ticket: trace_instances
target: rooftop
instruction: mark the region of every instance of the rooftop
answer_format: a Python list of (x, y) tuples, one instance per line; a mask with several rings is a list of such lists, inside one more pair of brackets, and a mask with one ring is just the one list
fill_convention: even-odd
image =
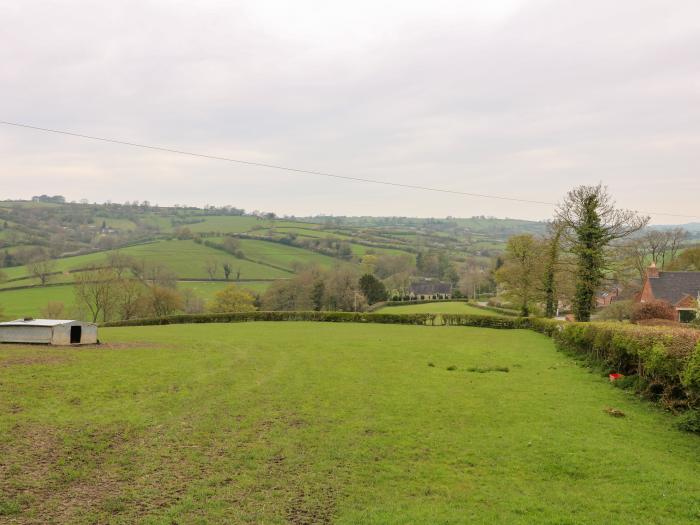
[(0, 326), (39, 326), (48, 327), (72, 323), (77, 321), (73, 320), (67, 320), (45, 319), (35, 319), (19, 319), (11, 321), (5, 322), (0, 323)]
[(649, 278), (649, 282), (655, 299), (660, 299), (668, 301), (672, 304), (675, 304), (688, 295), (696, 298), (700, 292), (700, 272), (671, 272), (661, 271), (658, 277)]

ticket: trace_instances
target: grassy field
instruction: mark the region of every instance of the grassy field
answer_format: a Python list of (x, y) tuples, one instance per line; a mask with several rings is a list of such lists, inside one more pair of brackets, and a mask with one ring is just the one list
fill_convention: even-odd
[[(612, 386), (556, 351), (550, 340), (534, 332), (452, 327), (292, 323), (251, 323), (103, 329), (99, 337), (108, 343), (96, 349), (0, 346), (0, 519), (15, 523), (429, 523), (627, 523), (684, 524), (700, 520), (700, 439), (673, 429), (672, 417)], [(623, 411), (627, 417), (615, 418), (603, 412), (609, 406)]]
[(60, 285), (58, 286), (53, 286), (15, 290), (9, 290), (0, 292), (0, 307), (5, 318), (12, 319), (29, 316), (30, 317), (41, 317), (41, 309), (45, 308), (50, 301), (58, 301), (63, 302), (67, 310), (65, 314), (69, 314), (71, 307), (74, 303), (74, 293), (72, 285)]
[[(41, 311), (51, 301), (63, 302), (65, 306), (64, 315), (71, 317), (75, 314), (72, 312), (75, 301), (73, 284), (51, 286), (13, 290), (0, 290), (0, 306), (1, 316), (7, 319), (14, 319), (28, 316), (37, 318), (41, 316)], [(261, 295), (269, 286), (271, 281), (222, 282), (218, 281), (208, 282), (193, 282), (181, 281), (177, 283), (178, 290), (191, 289), (206, 301), (213, 299), (215, 293), (229, 285), (233, 284)]]
[[(241, 269), (241, 278), (252, 279), (269, 279), (290, 277), (290, 273), (267, 266), (236, 258), (220, 250), (202, 245), (190, 240), (157, 241), (156, 242), (133, 246), (119, 250), (121, 253), (129, 255), (138, 260), (161, 263), (175, 271), (180, 278), (208, 278), (204, 265), (204, 261), (211, 256), (221, 262), (229, 262), (233, 267)], [(92, 264), (100, 264), (105, 261), (107, 252), (100, 252), (85, 255), (56, 259), (55, 271), (65, 271), (83, 268)], [(7, 268), (3, 270), (8, 279), (29, 276), (29, 270), (23, 266)], [(53, 281), (72, 280), (70, 276), (61, 275), (53, 277)], [(15, 281), (3, 283), (5, 287), (26, 283)], [(220, 268), (218, 278), (224, 278)]]
[(433, 302), (431, 303), (413, 304), (393, 306), (387, 306), (376, 310), (376, 312), (398, 314), (421, 313), (454, 313), (463, 314), (486, 315), (498, 315), (493, 312), (475, 307), (463, 302)]
[(250, 240), (244, 239), (240, 241), (241, 248), (245, 256), (253, 260), (259, 261), (289, 269), (293, 269), (296, 264), (306, 265), (311, 264), (316, 264), (323, 267), (330, 268), (340, 263), (340, 260), (318, 253), (304, 249), (273, 242)]
[(264, 229), (268, 229), (272, 227), (302, 227), (306, 226), (313, 227), (314, 225), (306, 223), (291, 221), (262, 219), (250, 216), (212, 216), (206, 218), (201, 222), (182, 225), (188, 228), (193, 232), (243, 233), (252, 231), (256, 228)]
[(215, 293), (232, 284), (244, 289), (261, 294), (265, 292), (272, 283), (271, 281), (223, 282), (218, 281), (214, 282), (197, 281), (197, 282), (180, 281), (178, 284), (178, 290), (192, 289), (198, 295), (206, 300), (210, 300), (214, 297)]

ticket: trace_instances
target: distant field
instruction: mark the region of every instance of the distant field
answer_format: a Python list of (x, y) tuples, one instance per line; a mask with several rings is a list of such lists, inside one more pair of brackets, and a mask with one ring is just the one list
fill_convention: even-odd
[(5, 318), (14, 319), (28, 316), (33, 317), (40, 317), (41, 311), (51, 301), (58, 301), (63, 302), (66, 308), (66, 314), (69, 314), (74, 302), (74, 294), (72, 285), (61, 285), (59, 286), (50, 286), (46, 287), (4, 291), (0, 292), (0, 308)]
[(438, 302), (392, 306), (388, 306), (378, 309), (377, 312), (386, 313), (394, 313), (398, 314), (405, 313), (454, 313), (480, 315), (497, 315), (495, 313), (469, 305), (463, 302), (451, 302)]
[[(56, 301), (63, 302), (65, 306), (65, 313), (68, 317), (73, 315), (73, 307), (75, 303), (74, 290), (72, 284), (51, 286), (13, 290), (0, 290), (0, 309), (1, 315), (8, 319), (14, 319), (28, 316), (33, 317), (40, 317), (42, 311), (50, 301)], [(211, 300), (218, 291), (232, 284), (259, 294), (264, 293), (270, 285), (271, 281), (235, 282), (190, 282), (180, 281), (177, 286), (179, 290), (192, 289), (201, 297), (207, 301)]]
[[(555, 351), (552, 341), (530, 331), (384, 325), (289, 323), (247, 323), (102, 329), (99, 337), (108, 344), (98, 348), (60, 348), (0, 346), (0, 508), (7, 523), (342, 523), (406, 523), (695, 524), (700, 518), (700, 460), (697, 437), (673, 429), (670, 416), (624, 392)], [(611, 406), (627, 415), (616, 419), (603, 411)]]
[(322, 254), (307, 250), (274, 242), (242, 239), (240, 241), (242, 250), (247, 258), (287, 268), (291, 270), (295, 264), (316, 264), (328, 268), (330, 268), (340, 263), (339, 260)]
[(263, 294), (272, 283), (271, 281), (236, 282), (194, 282), (180, 281), (178, 284), (178, 290), (190, 289), (206, 300), (211, 300), (217, 292), (230, 285), (233, 284), (241, 288), (249, 290), (255, 293)]
[[(272, 279), (289, 277), (290, 273), (277, 269), (236, 258), (222, 251), (202, 245), (190, 240), (180, 241), (162, 241), (134, 246), (118, 250), (122, 253), (127, 254), (139, 260), (162, 263), (175, 271), (179, 278), (208, 278), (204, 265), (207, 258), (212, 257), (221, 263), (229, 262), (235, 270), (240, 269), (241, 273), (240, 277), (247, 279)], [(92, 264), (99, 264), (105, 262), (107, 251), (56, 260), (56, 271), (64, 271), (82, 268)], [(28, 269), (24, 267), (13, 267), (2, 270), (10, 278), (28, 276)], [(71, 276), (57, 276), (53, 278), (55, 282), (72, 280)], [(16, 286), (23, 283), (4, 283), (4, 286)], [(223, 271), (219, 268), (219, 278), (223, 278)]]
[(233, 233), (242, 233), (252, 231), (255, 227), (266, 229), (272, 227), (297, 227), (306, 224), (293, 221), (275, 220), (261, 219), (256, 217), (246, 216), (212, 216), (205, 218), (203, 222), (181, 225), (188, 228), (193, 232), (210, 232)]

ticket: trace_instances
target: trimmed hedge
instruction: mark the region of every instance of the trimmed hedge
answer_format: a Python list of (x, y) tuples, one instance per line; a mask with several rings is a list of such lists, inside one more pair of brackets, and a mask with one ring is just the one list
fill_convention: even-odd
[(510, 329), (521, 328), (530, 328), (530, 320), (521, 318), (507, 318), (490, 316), (463, 314), (442, 314), (426, 313), (404, 314), (369, 313), (314, 311), (256, 311), (248, 312), (213, 314), (184, 314), (161, 317), (126, 320), (104, 323), (100, 326), (111, 327), (198, 323), (221, 323), (263, 321), (304, 321), (327, 322), (348, 322), (394, 324), (426, 325), (437, 326), (447, 325), (484, 327)]

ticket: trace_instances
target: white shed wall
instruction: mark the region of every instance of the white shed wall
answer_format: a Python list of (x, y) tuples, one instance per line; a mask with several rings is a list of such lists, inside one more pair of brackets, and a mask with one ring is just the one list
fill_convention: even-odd
[(40, 343), (49, 344), (52, 340), (52, 328), (40, 326), (0, 326), (0, 342), (5, 343)]

